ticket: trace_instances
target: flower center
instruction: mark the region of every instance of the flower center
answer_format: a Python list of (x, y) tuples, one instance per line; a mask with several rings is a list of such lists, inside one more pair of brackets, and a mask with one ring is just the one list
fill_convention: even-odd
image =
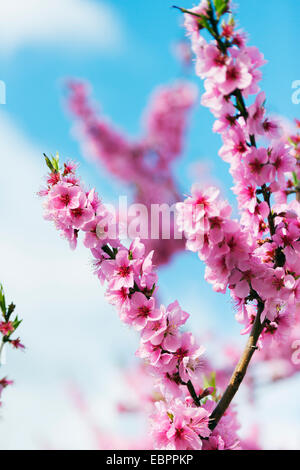
[(83, 213), (83, 209), (81, 208), (75, 208), (77, 209), (72, 209), (72, 215), (76, 218), (77, 218), (81, 217)]
[(180, 348), (176, 351), (175, 356), (180, 360), (182, 360), (187, 354), (187, 350), (182, 349), (184, 348)]
[(60, 198), (62, 202), (65, 206), (68, 206), (70, 202), (70, 198), (69, 194), (64, 194), (60, 196)]
[(262, 164), (257, 160), (255, 160), (249, 164), (250, 168), (251, 168), (252, 172), (257, 173), (259, 173), (261, 170), (263, 166), (263, 164)]
[(242, 153), (246, 152), (247, 148), (245, 143), (241, 141), (240, 141), (236, 147), (236, 151), (237, 149), (238, 153)]
[(176, 428), (176, 438), (181, 438), (184, 432), (184, 429), (182, 428)]
[(142, 306), (138, 308), (139, 316), (146, 317), (149, 315), (150, 311), (149, 307), (145, 306)]
[(130, 267), (128, 266), (122, 266), (120, 267), (118, 272), (119, 276), (124, 278), (128, 276), (130, 272)]
[(226, 77), (227, 79), (231, 81), (234, 81), (239, 79), (240, 75), (239, 70), (235, 67), (231, 67), (227, 70)]

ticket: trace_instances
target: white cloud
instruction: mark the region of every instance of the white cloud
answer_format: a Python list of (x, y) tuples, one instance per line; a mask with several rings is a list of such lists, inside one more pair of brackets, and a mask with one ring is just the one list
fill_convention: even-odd
[(122, 27), (120, 19), (116, 11), (108, 4), (91, 0), (10, 0), (0, 2), (0, 53), (9, 55), (26, 46), (54, 45), (77, 51), (81, 48), (108, 50), (118, 47), (123, 41)]

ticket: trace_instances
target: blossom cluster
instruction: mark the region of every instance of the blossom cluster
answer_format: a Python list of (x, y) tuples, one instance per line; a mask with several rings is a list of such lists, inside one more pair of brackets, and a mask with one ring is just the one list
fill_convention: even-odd
[[(77, 134), (82, 142), (86, 153), (90, 154), (97, 162), (105, 166), (109, 173), (134, 188), (134, 201), (143, 204), (148, 208), (153, 204), (167, 203), (171, 205), (177, 202), (180, 198), (176, 183), (172, 174), (171, 164), (182, 153), (184, 137), (189, 113), (196, 100), (197, 94), (195, 87), (188, 82), (179, 82), (172, 85), (159, 87), (153, 94), (143, 116), (143, 123), (144, 131), (142, 136), (136, 139), (130, 139), (112, 125), (109, 120), (97, 112), (89, 100), (89, 90), (86, 84), (76, 81), (70, 81), (69, 86), (68, 108), (77, 120)], [(162, 238), (163, 227), (159, 227), (159, 239), (143, 239), (147, 251), (155, 250), (155, 264), (163, 264), (169, 261), (173, 253), (184, 248), (184, 242), (172, 238), (167, 241)]]
[[(247, 332), (251, 329), (258, 307), (262, 312), (261, 320), (265, 322), (262, 338), (270, 331), (275, 338), (292, 326), (297, 303), (300, 299), (300, 207), (296, 200), (276, 202), (276, 198), (289, 186), (291, 174), (296, 171), (297, 162), (291, 150), (291, 146), (282, 141), (280, 124), (266, 115), (265, 94), (260, 91), (258, 83), (261, 77), (260, 67), (264, 64), (264, 59), (258, 48), (247, 46), (246, 35), (240, 30), (236, 30), (234, 19), (230, 16), (227, 22), (223, 17), (229, 10), (230, 6), (227, 0), (216, 2), (214, 7), (211, 1), (203, 0), (196, 8), (185, 10), (185, 25), (196, 59), (196, 73), (204, 80), (205, 92), (202, 98), (202, 104), (210, 109), (216, 120), (212, 129), (221, 135), (223, 145), (219, 153), (222, 159), (229, 163), (241, 215), (240, 221), (231, 219), (231, 208), (227, 202), (222, 200), (216, 187), (204, 190), (195, 185), (189, 198), (178, 204), (179, 215), (178, 222), (188, 240), (187, 247), (198, 252), (200, 257), (206, 264), (206, 278), (218, 292), (224, 292), (228, 286), (238, 309), (237, 318), (245, 326), (243, 332)], [(255, 93), (256, 97), (253, 104), (246, 106), (246, 100)], [(214, 39), (207, 41), (202, 33), (206, 29)], [(268, 144), (258, 147), (258, 140)]]
[[(12, 339), (11, 336), (16, 330), (19, 326), (22, 321), (18, 319), (18, 315), (12, 318), (16, 306), (12, 303), (7, 306), (3, 289), (2, 285), (0, 283), (0, 349), (0, 367), (1, 365), (1, 358), (4, 348), (6, 344), (10, 344), (16, 349), (24, 349), (24, 346), (21, 342), (20, 338)], [(2, 392), (5, 388), (13, 383), (13, 381), (9, 380), (5, 377), (0, 380), (0, 399)], [(0, 400), (0, 406), (2, 405)]]
[[(198, 345), (193, 335), (188, 332), (182, 332), (181, 328), (186, 322), (189, 316), (176, 301), (167, 306), (162, 305), (158, 306), (155, 296), (157, 289), (157, 275), (152, 264), (153, 251), (146, 255), (144, 246), (139, 239), (134, 239), (128, 248), (118, 240), (111, 240), (106, 237), (108, 226), (112, 223), (108, 211), (94, 190), (86, 190), (76, 175), (74, 163), (67, 163), (60, 170), (58, 157), (46, 160), (51, 172), (47, 179), (47, 187), (39, 193), (44, 197), (45, 218), (53, 222), (57, 228), (69, 241), (72, 248), (76, 247), (79, 231), (83, 233), (85, 246), (91, 250), (96, 274), (101, 282), (107, 286), (105, 295), (108, 301), (116, 307), (121, 321), (135, 329), (140, 335), (140, 344), (136, 354), (146, 362), (149, 369), (156, 378), (158, 387), (163, 396), (163, 404), (160, 403), (152, 417), (152, 425), (155, 444), (158, 448), (179, 449), (202, 449), (202, 439), (210, 435), (209, 423), (210, 411), (200, 402), (209, 396), (216, 397), (215, 387), (203, 389), (203, 377), (202, 372), (204, 347)], [(162, 419), (165, 423), (162, 431), (161, 425)], [(232, 440), (237, 441), (235, 433)], [(214, 432), (218, 434), (218, 426)]]

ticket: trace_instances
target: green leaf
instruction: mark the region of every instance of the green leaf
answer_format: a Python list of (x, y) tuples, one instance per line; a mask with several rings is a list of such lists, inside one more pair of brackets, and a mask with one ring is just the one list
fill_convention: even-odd
[(152, 287), (150, 293), (152, 297), (154, 291), (156, 287), (156, 286), (155, 282)]
[(216, 389), (216, 372), (212, 372), (211, 375), (211, 386), (215, 388), (213, 389)]
[(293, 141), (289, 136), (287, 139), (290, 144), (294, 147), (296, 148), (297, 147), (297, 143)]
[(218, 19), (219, 18), (228, 10), (228, 6), (229, 0), (214, 0), (214, 4), (216, 11)]
[(224, 0), (214, 0), (214, 4), (216, 11), (219, 11), (222, 6), (223, 6)]
[(47, 156), (45, 153), (43, 155), (45, 159), (46, 164), (52, 173), (53, 172), (54, 172), (55, 169), (54, 168), (51, 161)]
[(4, 317), (6, 314), (6, 304), (4, 292), (2, 284), (0, 284), (0, 307), (3, 314)]
[(203, 382), (204, 386), (205, 389), (211, 387), (215, 388), (214, 389), (214, 392), (212, 393), (212, 397), (215, 397), (216, 395), (216, 372), (212, 372), (209, 377), (204, 376)]
[(59, 169), (59, 156), (58, 152), (57, 152), (55, 157), (52, 158), (52, 162), (53, 166), (58, 173)]
[(294, 172), (292, 173), (293, 181), (294, 185), (297, 186), (299, 182), (297, 176), (296, 172)]
[(51, 160), (45, 153), (43, 155), (45, 159), (46, 163), (48, 167), (52, 173), (56, 173), (59, 172), (59, 155), (60, 154), (56, 153), (56, 156), (51, 156)]
[(15, 319), (13, 322), (13, 326), (15, 331), (22, 322), (22, 320), (19, 320), (17, 315)]

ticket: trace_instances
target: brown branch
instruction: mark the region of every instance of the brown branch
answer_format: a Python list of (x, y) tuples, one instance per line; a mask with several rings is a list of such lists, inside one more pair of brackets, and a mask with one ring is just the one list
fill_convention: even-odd
[(209, 428), (213, 431), (226, 411), (238, 390), (245, 376), (249, 364), (254, 353), (257, 348), (257, 342), (265, 324), (260, 321), (261, 314), (264, 308), (264, 303), (260, 300), (258, 300), (257, 314), (249, 337), (244, 351), (235, 369), (228, 385), (221, 399), (212, 413), (210, 417), (210, 423)]
[(199, 398), (196, 393), (193, 385), (191, 381), (189, 381), (184, 385), (186, 385), (191, 396), (194, 402), (197, 407), (201, 406)]

